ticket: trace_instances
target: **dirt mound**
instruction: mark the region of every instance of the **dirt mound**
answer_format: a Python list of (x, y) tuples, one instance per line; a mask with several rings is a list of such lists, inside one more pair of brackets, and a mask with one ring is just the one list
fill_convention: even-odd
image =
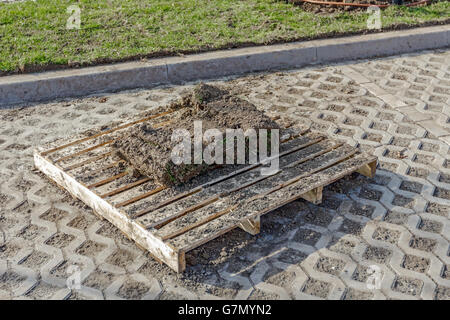
[[(201, 121), (202, 129), (202, 134), (209, 129), (218, 129), (224, 138), (225, 129), (242, 129), (245, 133), (246, 129), (279, 129), (278, 124), (256, 108), (253, 104), (231, 95), (225, 90), (210, 85), (200, 84), (194, 90), (177, 101), (170, 104), (167, 108), (171, 110), (177, 110), (170, 123), (163, 127), (159, 128), (154, 127), (147, 123), (139, 124), (129, 128), (121, 139), (117, 140), (114, 145), (120, 156), (128, 162), (143, 175), (151, 177), (157, 182), (166, 186), (181, 184), (215, 166), (214, 164), (208, 165), (204, 160), (198, 161), (202, 163), (194, 164), (194, 149), (193, 145), (194, 137), (194, 121)], [(172, 160), (172, 151), (181, 144), (179, 139), (172, 140), (172, 135), (176, 129), (187, 130), (191, 139), (190, 152), (192, 162), (188, 164), (175, 164)], [(202, 144), (202, 150), (212, 143), (219, 143), (225, 148), (225, 139), (218, 141), (212, 140)], [(224, 149), (224, 156), (226, 156), (226, 150)]]

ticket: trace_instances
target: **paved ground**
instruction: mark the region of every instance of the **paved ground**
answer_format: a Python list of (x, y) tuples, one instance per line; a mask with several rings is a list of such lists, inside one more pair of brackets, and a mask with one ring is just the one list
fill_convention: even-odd
[(0, 110), (0, 298), (63, 299), (104, 298), (161, 299), (181, 298), (296, 299), (324, 298), (331, 299), (450, 299), (450, 263), (449, 248), (450, 226), (450, 51), (439, 51), (325, 67), (255, 75), (235, 79), (224, 83), (271, 114), (288, 114), (300, 121), (310, 121), (313, 128), (375, 153), (380, 162), (376, 177), (371, 180), (356, 174), (327, 188), (322, 205), (316, 206), (299, 200), (262, 217), (262, 234), (253, 237), (237, 229), (187, 255), (190, 266), (185, 274), (178, 275), (149, 257), (107, 222), (99, 220), (90, 209), (61, 191), (32, 169), (32, 147), (67, 134), (106, 124), (117, 118), (163, 104), (177, 96), (189, 85), (135, 91), (39, 105), (13, 110)]

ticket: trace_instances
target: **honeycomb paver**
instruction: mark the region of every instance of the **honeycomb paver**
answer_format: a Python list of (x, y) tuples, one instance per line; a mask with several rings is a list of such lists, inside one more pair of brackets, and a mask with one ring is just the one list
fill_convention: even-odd
[(201, 298), (272, 299), (450, 299), (450, 258), (449, 254), (450, 222), (450, 51), (431, 51), (387, 58), (296, 70), (251, 75), (218, 81), (273, 115), (287, 115), (335, 138), (371, 152), (379, 158), (379, 166), (374, 180), (356, 174), (324, 189), (324, 202), (318, 206), (301, 200), (293, 202), (264, 217), (260, 234), (252, 237), (240, 230), (235, 230), (187, 254), (188, 270), (180, 276), (151, 258), (110, 224), (100, 219), (80, 201), (73, 199), (33, 169), (32, 154), (34, 147), (72, 133), (85, 131), (166, 103), (190, 88), (192, 84), (93, 96), (81, 99), (60, 101), (0, 111), (0, 299), (196, 299)]

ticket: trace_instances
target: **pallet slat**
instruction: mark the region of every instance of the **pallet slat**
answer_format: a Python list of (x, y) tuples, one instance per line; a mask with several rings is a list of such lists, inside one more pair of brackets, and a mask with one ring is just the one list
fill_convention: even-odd
[[(100, 136), (104, 138), (110, 138), (106, 140), (96, 143), (88, 147), (86, 146), (80, 146), (81, 150), (76, 151), (74, 152), (70, 152), (63, 156), (53, 159), (53, 163), (64, 162), (82, 155), (90, 153), (96, 151), (113, 143), (116, 141), (116, 137), (112, 136), (107, 137), (107, 133), (102, 133)], [(169, 121), (164, 121), (152, 124), (153, 127), (156, 128), (162, 127), (170, 123), (173, 120), (167, 120)], [(123, 128), (129, 127), (128, 125), (124, 125)], [(83, 142), (91, 140), (91, 139), (86, 140), (80, 139), (84, 141)], [(75, 144), (68, 144), (68, 146), (72, 146)], [(118, 130), (108, 130), (114, 132)], [(142, 122), (141, 120), (137, 123)], [(76, 148), (76, 150), (78, 149), (80, 148)], [(59, 149), (55, 151), (59, 151)]]
[[(196, 184), (187, 191), (176, 191), (171, 188), (162, 190), (162, 191), (134, 202), (133, 205), (125, 209), (130, 216), (137, 218), (151, 212), (161, 208), (169, 204), (184, 198), (188, 195), (198, 192), (206, 188), (237, 175), (248, 171), (261, 165), (262, 164), (255, 164), (253, 165), (245, 166), (238, 170), (224, 173), (217, 178), (213, 178), (206, 182), (201, 183), (200, 185)], [(289, 146), (294, 146), (295, 139), (308, 132), (310, 130), (296, 130), (292, 129), (281, 138), (280, 151), (285, 151), (289, 149)], [(215, 169), (224, 169), (224, 165), (216, 165)], [(324, 139), (323, 135), (320, 139)], [(132, 196), (138, 196), (137, 194)], [(207, 172), (214, 171), (211, 170)]]
[(113, 190), (101, 195), (100, 197), (103, 198), (109, 197), (120, 193), (133, 188), (151, 180), (150, 178), (144, 178), (137, 181), (126, 185), (119, 188)]
[(71, 165), (65, 168), (64, 167), (64, 171), (70, 171), (74, 169), (78, 168), (90, 163), (103, 159), (114, 154), (114, 152), (112, 151), (110, 151), (94, 157), (92, 157), (90, 158), (81, 162)]

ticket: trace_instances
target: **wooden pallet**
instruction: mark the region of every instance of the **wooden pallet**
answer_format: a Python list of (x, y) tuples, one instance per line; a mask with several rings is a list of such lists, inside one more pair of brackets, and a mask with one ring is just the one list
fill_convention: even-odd
[(170, 120), (171, 112), (164, 112), (124, 124), (90, 135), (82, 135), (69, 142), (53, 144), (37, 149), (34, 154), (35, 166), (59, 185), (92, 208), (98, 214), (108, 220), (139, 245), (177, 272), (181, 272), (186, 269), (185, 253), (237, 227), (254, 235), (260, 232), (260, 216), (299, 198), (315, 203), (321, 203), (323, 187), (353, 172), (358, 172), (371, 178), (375, 174), (377, 159), (373, 156), (360, 153), (357, 149), (311, 132), (297, 132), (283, 138), (280, 150), (280, 171), (272, 176), (261, 176), (260, 171), (262, 164), (243, 166), (238, 169), (215, 168), (220, 175), (211, 180), (204, 177), (183, 190), (179, 188), (165, 188), (154, 184), (151, 179), (144, 177), (135, 177), (112, 150), (111, 145), (123, 130), (134, 124), (148, 121), (157, 126), (162, 126)]

